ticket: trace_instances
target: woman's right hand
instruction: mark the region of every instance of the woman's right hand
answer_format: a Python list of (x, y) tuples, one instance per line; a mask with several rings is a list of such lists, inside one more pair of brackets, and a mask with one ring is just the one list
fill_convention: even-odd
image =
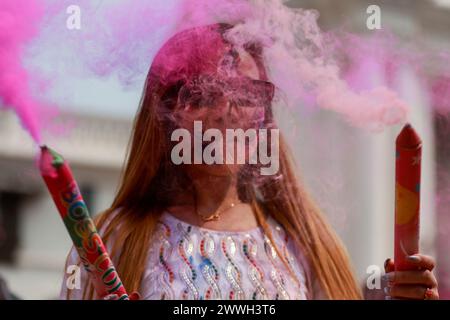
[[(118, 300), (119, 298), (120, 297), (116, 294), (108, 294), (101, 299), (104, 300)], [(141, 297), (140, 296), (138, 292), (133, 292), (133, 293), (129, 295), (129, 300), (140, 300)]]

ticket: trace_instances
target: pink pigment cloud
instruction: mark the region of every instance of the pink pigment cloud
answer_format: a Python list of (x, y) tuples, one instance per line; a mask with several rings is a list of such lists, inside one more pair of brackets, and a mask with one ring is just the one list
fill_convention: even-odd
[[(230, 23), (236, 25), (227, 35), (227, 39), (238, 47), (247, 42), (256, 41), (264, 45), (264, 58), (270, 77), (283, 97), (286, 107), (295, 108), (314, 107), (336, 112), (351, 123), (359, 127), (379, 129), (406, 121), (409, 109), (392, 85), (398, 68), (406, 63), (420, 69), (431, 56), (426, 53), (412, 57), (403, 50), (391, 50), (393, 44), (398, 45), (397, 40), (388, 38), (387, 42), (375, 42), (362, 36), (342, 37), (336, 34), (330, 45), (330, 33), (322, 31), (318, 25), (318, 11), (286, 7), (283, 0), (259, 1), (227, 0), (133, 0), (102, 3), (88, 0), (79, 0), (75, 3), (81, 8), (83, 25), (80, 31), (69, 31), (65, 28), (66, 8), (74, 3), (68, 0), (1, 0), (0, 5), (0, 99), (4, 107), (14, 110), (35, 141), (39, 142), (42, 128), (50, 126), (50, 121), (45, 112), (45, 92), (38, 92), (43, 96), (38, 99), (34, 93), (41, 78), (51, 78), (53, 83), (62, 81), (73, 73), (102, 78), (116, 76), (125, 87), (142, 85), (142, 80), (159, 48), (175, 33), (190, 27), (221, 22)], [(47, 49), (52, 44), (72, 48), (68, 56), (62, 54), (56, 64), (71, 65), (72, 69), (47, 73), (25, 67), (24, 56), (31, 45), (36, 52)], [(441, 79), (430, 86), (429, 93), (442, 112), (449, 112), (448, 95), (450, 83)], [(371, 81), (373, 74), (378, 74), (383, 81), (376, 83)], [(448, 63), (448, 56), (442, 54), (440, 63)], [(374, 51), (375, 45), (382, 49)], [(351, 63), (342, 63), (344, 59)]]
[(39, 144), (41, 137), (41, 130), (42, 124), (39, 117), (39, 111), (41, 104), (31, 92), (31, 88), (33, 77), (25, 68), (23, 64), (23, 59), (27, 44), (38, 34), (41, 22), (44, 15), (44, 6), (42, 1), (16, 0), (2, 0), (0, 3), (0, 101), (4, 107), (13, 109), (17, 114), (21, 120), (22, 125), (26, 128), (35, 141)]

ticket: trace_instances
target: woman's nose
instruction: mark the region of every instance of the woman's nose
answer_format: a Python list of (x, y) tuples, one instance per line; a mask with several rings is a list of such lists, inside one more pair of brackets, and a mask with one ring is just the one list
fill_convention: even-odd
[(229, 107), (227, 116), (231, 122), (231, 123), (236, 124), (240, 118), (240, 112), (239, 108), (234, 105), (235, 104), (230, 104)]

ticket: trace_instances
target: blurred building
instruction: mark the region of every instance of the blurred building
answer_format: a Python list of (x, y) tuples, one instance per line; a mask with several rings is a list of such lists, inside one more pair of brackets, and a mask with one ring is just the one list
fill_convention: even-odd
[[(336, 115), (325, 111), (307, 115), (297, 112), (280, 111), (278, 115), (281, 127), (294, 152), (303, 178), (347, 246), (358, 276), (363, 284), (368, 266), (376, 265), (382, 268), (385, 258), (393, 256), (394, 208), (394, 140), (401, 127), (395, 127), (375, 135), (352, 128)], [(71, 244), (69, 238), (34, 164), (37, 148), (31, 141), (12, 112), (0, 112), (0, 226), (0, 272), (15, 293), (24, 298), (55, 298), (59, 291), (65, 258)], [(450, 292), (450, 261), (446, 254), (449, 250), (449, 217), (450, 197), (441, 194), (450, 190), (450, 180), (436, 173), (450, 170), (450, 147), (447, 141), (449, 123), (429, 112), (434, 102), (428, 97), (420, 82), (410, 70), (402, 70), (398, 88), (413, 110), (411, 120), (424, 140), (421, 246), (425, 252), (438, 257), (441, 292)], [(96, 214), (110, 206), (117, 186), (131, 128), (131, 120), (79, 114), (75, 112), (62, 118), (75, 119), (74, 128), (58, 138), (49, 136), (45, 141), (69, 160), (91, 212)], [(444, 1), (437, 2), (420, 0), (376, 1), (354, 0), (292, 0), (289, 5), (317, 9), (320, 13), (319, 23), (325, 30), (344, 25), (348, 31), (366, 33), (367, 6), (378, 3), (382, 11), (382, 25), (404, 37), (414, 39), (423, 46), (435, 48), (450, 48), (450, 12)], [(439, 76), (438, 71), (430, 70), (430, 77)], [(438, 207), (435, 207), (435, 198), (439, 198)]]
[[(15, 115), (11, 112), (0, 112), (0, 187), (0, 220), (3, 230), (0, 240), (0, 273), (7, 281), (11, 288), (21, 298), (55, 298), (59, 290), (65, 259), (71, 244), (70, 239), (43, 182), (35, 163), (37, 148), (20, 125)], [(75, 127), (57, 139), (49, 137), (45, 138), (46, 143), (55, 149), (68, 159), (78, 182), (82, 193), (91, 213), (96, 213), (109, 207), (113, 199), (131, 128), (131, 120), (119, 120), (106, 117), (98, 118), (73, 114), (68, 117)]]
[[(393, 256), (394, 212), (394, 140), (401, 127), (392, 127), (381, 134), (366, 135), (346, 125), (334, 115), (324, 111), (302, 122), (300, 117), (290, 122), (300, 122), (301, 135), (306, 136), (296, 151), (302, 167), (305, 178), (321, 204), (347, 245), (358, 276), (363, 280), (370, 265), (382, 266), (385, 258)], [(400, 72), (396, 80), (397, 90), (411, 108), (410, 120), (423, 139), (421, 219), (421, 250), (436, 257), (438, 261), (437, 275), (439, 279), (441, 297), (450, 299), (450, 260), (447, 253), (450, 249), (450, 199), (448, 195), (450, 188), (450, 178), (448, 174), (450, 165), (449, 127), (448, 114), (435, 112), (450, 106), (450, 96), (448, 92), (446, 101), (438, 100), (429, 95), (430, 89), (412, 71), (406, 68)], [(366, 25), (367, 9), (371, 4), (380, 6), (382, 28), (393, 32), (406, 42), (413, 43), (419, 48), (450, 52), (450, 1), (400, 0), (393, 1), (347, 0), (343, 1), (323, 0), (294, 0), (289, 2), (294, 6), (317, 9), (320, 14), (319, 23), (323, 30), (344, 26), (346, 30), (361, 34), (371, 34)], [(424, 76), (428, 77), (433, 85), (450, 80), (441, 78), (442, 65), (431, 65)], [(317, 148), (317, 140), (309, 138), (316, 135), (316, 127), (324, 127), (321, 139), (326, 141), (324, 148)], [(368, 73), (367, 77), (377, 77)]]

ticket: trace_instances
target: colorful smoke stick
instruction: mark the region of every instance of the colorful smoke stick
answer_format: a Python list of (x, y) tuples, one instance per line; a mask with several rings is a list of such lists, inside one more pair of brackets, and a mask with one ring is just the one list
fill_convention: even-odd
[(417, 254), (419, 250), (420, 202), (421, 161), (422, 145), (421, 139), (411, 125), (406, 124), (396, 139), (396, 188), (395, 211), (395, 243), (394, 254), (395, 270), (406, 270), (411, 268), (411, 264), (406, 259), (407, 256)]
[(66, 161), (59, 154), (45, 146), (41, 146), (40, 168), (41, 174), (51, 194), (53, 199), (86, 270), (93, 278), (95, 288), (99, 296), (102, 297), (108, 294), (116, 294), (122, 300), (128, 300), (128, 296), (124, 287), (107, 252), (102, 240), (89, 213), (70, 168)]

